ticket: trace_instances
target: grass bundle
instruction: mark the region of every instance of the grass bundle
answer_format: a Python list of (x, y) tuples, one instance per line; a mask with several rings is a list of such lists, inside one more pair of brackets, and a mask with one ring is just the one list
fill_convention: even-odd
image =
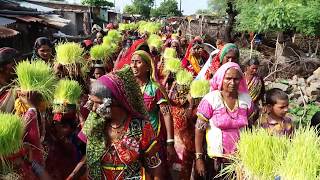
[(109, 32), (108, 30), (108, 35), (107, 36), (109, 37), (114, 41), (118, 43), (119, 42), (122, 40), (122, 36), (120, 32), (116, 30), (110, 30)]
[(177, 84), (182, 85), (191, 85), (189, 84), (193, 81), (193, 77), (192, 73), (184, 69), (185, 70), (181, 70), (177, 72), (176, 76), (176, 80)]
[(103, 39), (103, 45), (107, 47), (108, 47), (108, 49), (112, 52), (110, 52), (111, 54), (115, 52), (117, 50), (118, 46), (115, 41), (113, 41), (111, 37), (107, 36), (106, 35)]
[(68, 42), (64, 43), (60, 43), (60, 44), (56, 46), (56, 59), (57, 63), (64, 65), (67, 65), (79, 63), (82, 64), (82, 56), (84, 52), (84, 50), (81, 46), (80, 44), (72, 42)]
[(97, 45), (93, 46), (90, 50), (90, 56), (92, 60), (99, 60), (104, 61), (108, 58), (110, 57), (113, 52), (111, 49), (111, 48), (106, 45), (102, 44), (103, 45)]
[(147, 33), (151, 34), (155, 34), (159, 32), (161, 28), (161, 24), (160, 23), (152, 22), (141, 22), (140, 21), (138, 31), (141, 33), (149, 32)]
[(25, 124), (22, 122), (24, 122), (19, 116), (10, 114), (8, 113), (0, 113), (0, 145), (1, 143), (0, 150), (0, 157), (2, 158), (9, 155), (16, 153), (20, 149), (22, 145), (22, 141), (24, 133)]
[(163, 42), (160, 36), (155, 34), (151, 34), (147, 41), (147, 42), (150, 47), (154, 47), (158, 50), (160, 50), (163, 44)]
[(199, 98), (203, 97), (208, 93), (210, 92), (210, 85), (209, 81), (205, 80), (194, 80), (191, 84), (190, 89), (190, 93), (193, 98)]
[(165, 59), (170, 58), (177, 58), (177, 54), (176, 49), (172, 48), (166, 48), (164, 51), (163, 56)]
[(318, 137), (315, 129), (309, 128), (301, 128), (296, 131), (293, 138), (292, 137), (291, 145), (288, 151), (287, 156), (281, 164), (280, 168), (278, 169), (278, 173), (283, 179), (287, 180), (316, 179), (320, 179), (320, 137)]
[(178, 71), (182, 69), (182, 64), (180, 60), (181, 59), (175, 58), (169, 58), (165, 60), (164, 69), (167, 72), (177, 73)]
[(53, 89), (54, 91), (56, 81), (52, 68), (42, 60), (37, 60), (31, 62), (27, 61), (23, 61), (19, 63), (16, 67), (16, 73), (18, 77), (17, 79), (18, 83), (19, 86), (22, 91), (26, 91), (28, 92), (35, 91), (41, 94), (46, 101), (50, 102), (53, 98)]
[(79, 102), (82, 90), (81, 87), (77, 81), (71, 80), (60, 80), (57, 85), (54, 96), (54, 103), (57, 104), (65, 104), (63, 103), (72, 104), (78, 104), (78, 102)]

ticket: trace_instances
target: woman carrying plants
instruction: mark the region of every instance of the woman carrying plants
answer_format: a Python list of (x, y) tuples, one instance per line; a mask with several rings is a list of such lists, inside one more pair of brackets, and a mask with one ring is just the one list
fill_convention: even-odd
[(31, 60), (35, 60), (39, 59), (44, 61), (46, 62), (50, 62), (53, 60), (54, 56), (53, 52), (54, 48), (54, 46), (52, 42), (47, 38), (45, 37), (40, 37), (36, 39), (33, 49), (34, 50), (33, 53)]
[(192, 99), (189, 94), (190, 85), (193, 79), (193, 75), (186, 70), (179, 70), (176, 75), (176, 80), (173, 84), (169, 94), (174, 130), (174, 138), (175, 142), (174, 146), (177, 153), (178, 157), (174, 162), (173, 167), (174, 170), (179, 172), (178, 178), (182, 180), (189, 180), (191, 175), (193, 161), (194, 159), (194, 123), (191, 118), (193, 107)]
[(132, 70), (126, 66), (124, 69), (105, 75), (98, 79), (92, 86), (87, 106), (91, 111), (84, 125), (83, 131), (87, 138), (87, 152), (86, 157), (91, 179), (143, 179), (144, 175), (143, 168), (157, 179), (163, 179), (164, 170), (162, 166), (162, 162), (159, 156), (159, 145), (156, 139), (156, 135), (151, 125), (146, 118), (147, 113), (144, 107), (142, 96), (139, 90), (139, 87), (134, 78)]
[[(155, 75), (155, 65), (153, 60), (147, 52), (140, 50), (134, 53), (130, 63), (131, 68), (143, 94), (144, 100), (144, 104), (148, 112), (150, 118), (150, 122), (158, 138), (161, 147), (160, 154), (162, 161), (166, 162), (166, 157), (170, 161), (176, 158), (176, 153), (174, 147), (173, 124), (170, 112), (170, 107), (168, 102), (168, 98), (166, 93), (156, 80)], [(166, 151), (169, 154), (166, 156)]]
[[(211, 89), (213, 90), (204, 97), (199, 104), (197, 113), (198, 117), (196, 124), (195, 136), (196, 158), (196, 169), (201, 176), (205, 176), (205, 166), (204, 159), (205, 155), (203, 139), (206, 135), (207, 150), (206, 152), (210, 161), (216, 160), (219, 167), (222, 162), (224, 157), (234, 153), (236, 149), (236, 144), (239, 139), (240, 129), (248, 125), (248, 118), (253, 110), (253, 103), (251, 98), (249, 95), (243, 74), (238, 64), (232, 62), (228, 62), (221, 66), (215, 74), (211, 82)], [(209, 168), (207, 172), (211, 173), (215, 170)], [(214, 177), (214, 174), (209, 174), (209, 177)]]
[(53, 120), (50, 124), (49, 131), (46, 139), (48, 150), (48, 156), (46, 160), (46, 170), (51, 174), (52, 178), (57, 179), (66, 179), (76, 166), (82, 157), (85, 153), (85, 145), (78, 139), (77, 135), (79, 131), (78, 126), (79, 128), (80, 120), (79, 105), (81, 94), (81, 87), (76, 81), (68, 80), (60, 80), (57, 85), (55, 91), (53, 105)]

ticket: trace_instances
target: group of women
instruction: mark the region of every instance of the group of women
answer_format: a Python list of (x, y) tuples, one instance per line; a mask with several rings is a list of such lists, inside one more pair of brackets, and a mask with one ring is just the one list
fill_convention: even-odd
[[(162, 42), (161, 47), (154, 47), (148, 40), (151, 34), (145, 33), (141, 36), (131, 30), (122, 31), (122, 39), (107, 64), (90, 60), (90, 53), (82, 52), (82, 57), (74, 57), (86, 61), (81, 65), (75, 63), (71, 65), (57, 60), (63, 55), (47, 38), (41, 37), (35, 42), (33, 59), (21, 62), (18, 52), (12, 48), (0, 48), (0, 81), (1, 85), (0, 108), (2, 113), (14, 113), (25, 122), (23, 145), (17, 152), (5, 157), (22, 179), (182, 179), (200, 179), (206, 177), (213, 178), (219, 171), (219, 167), (226, 162), (226, 157), (236, 152), (236, 143), (240, 136), (240, 130), (256, 123), (259, 116), (259, 109), (264, 92), (263, 80), (256, 74), (260, 62), (256, 59), (249, 60), (243, 72), (239, 64), (240, 55), (237, 46), (231, 43), (224, 44), (219, 40), (220, 52), (213, 57), (204, 49), (203, 40), (197, 36), (186, 46), (185, 39), (182, 34), (162, 31), (158, 33)], [(22, 90), (22, 75), (17, 72), (21, 63), (26, 63), (36, 66), (42, 60), (51, 70), (53, 78), (60, 81), (54, 85), (54, 98), (50, 100), (42, 90), (33, 89), (32, 91)], [(87, 40), (78, 46), (87, 51), (102, 43), (103, 39), (100, 32), (96, 40)], [(211, 59), (210, 65), (203, 76), (196, 80), (195, 79), (208, 59)], [(39, 77), (32, 77), (29, 84), (39, 81)], [(74, 49), (63, 53), (73, 53), (78, 50)], [(175, 68), (170, 66), (170, 62), (174, 62)], [(18, 77), (13, 76), (15, 70)], [(87, 71), (81, 69), (90, 67)], [(30, 72), (36, 71), (30, 67)]]

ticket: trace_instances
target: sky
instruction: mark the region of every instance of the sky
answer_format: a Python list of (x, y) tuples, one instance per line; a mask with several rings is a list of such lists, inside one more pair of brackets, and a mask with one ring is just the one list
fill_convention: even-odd
[[(182, 8), (183, 12), (184, 15), (188, 15), (193, 14), (199, 9), (206, 9), (207, 7), (207, 0), (181, 0)], [(122, 12), (123, 9), (125, 5), (127, 5), (131, 4), (132, 0), (115, 0), (116, 8)], [(79, 3), (82, 1), (80, 0), (67, 0), (68, 2), (73, 3)], [(155, 0), (157, 7), (163, 1), (161, 0)], [(112, 0), (108, 0), (112, 2), (114, 1)], [(179, 2), (180, 0), (177, 0), (179, 4)]]

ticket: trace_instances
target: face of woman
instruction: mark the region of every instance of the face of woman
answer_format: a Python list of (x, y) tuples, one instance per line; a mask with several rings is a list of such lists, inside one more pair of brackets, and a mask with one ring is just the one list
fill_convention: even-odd
[(258, 70), (258, 67), (260, 66), (256, 65), (251, 65), (247, 67), (247, 72), (251, 75), (256, 75)]
[(51, 48), (47, 45), (42, 45), (37, 51), (38, 54), (42, 59), (47, 61), (48, 60), (52, 57), (52, 48)]
[(222, 90), (223, 91), (231, 93), (237, 92), (239, 85), (241, 77), (241, 76), (238, 70), (234, 69), (235, 68), (231, 68), (226, 71), (223, 81)]
[(234, 50), (229, 50), (229, 52), (225, 55), (223, 60), (222, 63), (223, 64), (227, 63), (228, 62), (240, 63), (239, 62), (238, 57), (236, 51)]
[(100, 77), (104, 75), (104, 72), (102, 68), (95, 68), (94, 73), (94, 75), (95, 79), (99, 79)]
[(147, 75), (150, 70), (150, 68), (148, 64), (143, 60), (142, 59), (139, 55), (134, 55), (131, 60), (131, 61), (130, 65), (133, 71), (134, 76), (137, 77), (142, 77), (147, 76)]

